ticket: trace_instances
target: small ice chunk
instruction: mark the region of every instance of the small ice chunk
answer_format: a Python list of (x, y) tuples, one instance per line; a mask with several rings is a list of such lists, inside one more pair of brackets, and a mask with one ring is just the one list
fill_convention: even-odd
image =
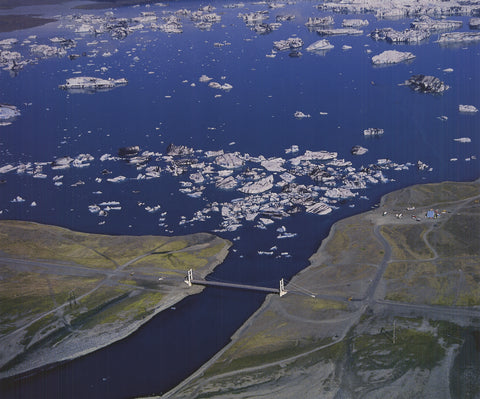
[(25, 202), (25, 199), (20, 196), (18, 196), (16, 197), (9, 202), (15, 203), (18, 203)]
[(478, 112), (478, 110), (475, 106), (471, 105), (464, 105), (460, 104), (458, 107), (460, 112), (465, 113), (474, 113)]
[(312, 116), (310, 114), (306, 114), (301, 111), (297, 111), (294, 113), (294, 117), (298, 119), (309, 118)]

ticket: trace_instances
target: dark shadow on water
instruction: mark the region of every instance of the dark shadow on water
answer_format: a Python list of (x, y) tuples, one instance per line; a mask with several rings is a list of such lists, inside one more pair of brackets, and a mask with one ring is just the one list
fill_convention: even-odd
[(464, 343), (454, 361), (450, 376), (450, 392), (452, 398), (472, 399), (477, 398), (480, 392), (480, 330), (467, 329), (464, 334)]

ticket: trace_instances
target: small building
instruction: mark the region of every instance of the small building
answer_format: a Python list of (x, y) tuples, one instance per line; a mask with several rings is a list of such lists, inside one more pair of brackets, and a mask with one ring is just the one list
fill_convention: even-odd
[(434, 218), (435, 216), (435, 212), (432, 210), (428, 210), (430, 211), (427, 211), (426, 217), (429, 218)]

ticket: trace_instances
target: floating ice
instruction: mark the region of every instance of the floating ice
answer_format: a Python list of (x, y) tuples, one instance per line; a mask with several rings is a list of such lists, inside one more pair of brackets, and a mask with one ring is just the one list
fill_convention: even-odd
[(372, 57), (372, 64), (377, 65), (394, 64), (402, 62), (412, 60), (416, 56), (409, 52), (402, 52), (394, 50), (387, 50), (378, 55)]
[(14, 121), (16, 117), (20, 115), (20, 112), (16, 106), (5, 104), (0, 104), (0, 126), (5, 126), (9, 125)]
[(108, 78), (110, 79), (105, 79), (93, 77), (76, 77), (67, 79), (66, 83), (62, 85), (59, 85), (59, 88), (66, 90), (82, 92), (86, 92), (103, 90), (108, 89), (127, 84), (127, 80), (124, 78), (116, 79)]
[(474, 113), (478, 112), (478, 110), (475, 106), (471, 105), (459, 105), (458, 108), (459, 108), (459, 112), (466, 113)]

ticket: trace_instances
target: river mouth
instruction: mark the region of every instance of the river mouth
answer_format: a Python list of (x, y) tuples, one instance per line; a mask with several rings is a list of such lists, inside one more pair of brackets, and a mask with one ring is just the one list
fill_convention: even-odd
[(457, 398), (472, 399), (480, 397), (480, 330), (476, 329), (466, 329), (463, 334), (464, 342), (455, 358), (450, 375), (450, 393), (452, 398)]

